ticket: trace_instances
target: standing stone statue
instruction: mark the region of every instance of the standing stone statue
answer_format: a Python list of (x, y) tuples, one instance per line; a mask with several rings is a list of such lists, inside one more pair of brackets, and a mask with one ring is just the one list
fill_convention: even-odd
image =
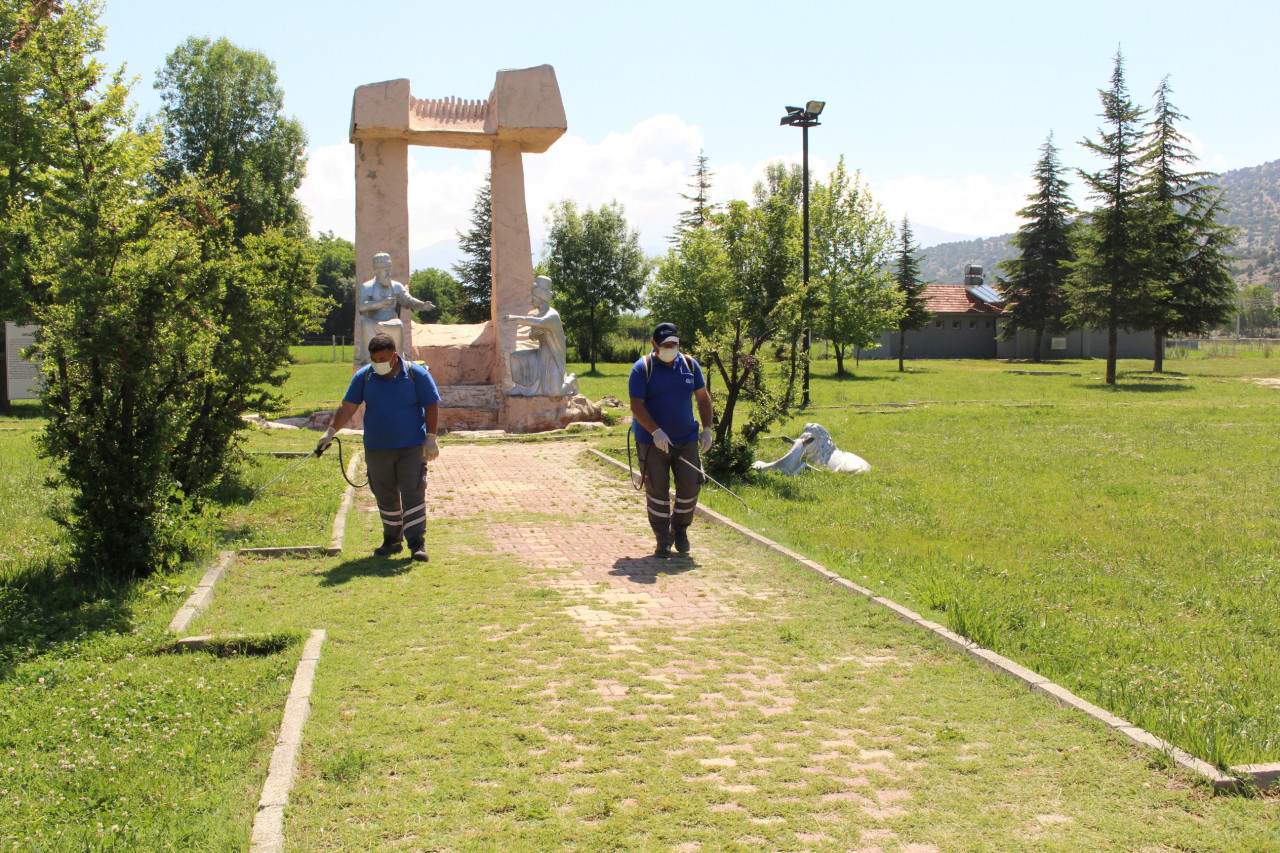
[(552, 294), (550, 277), (538, 275), (532, 288), (533, 313), (527, 316), (505, 315), (503, 319), (531, 328), (530, 338), (539, 345), (535, 348), (517, 350), (510, 355), (509, 364), (514, 385), (505, 392), (517, 396), (562, 396), (578, 394), (576, 375), (566, 373), (566, 339), (560, 315), (550, 304)]
[(360, 318), (361, 346), (358, 364), (365, 364), (369, 362), (367, 347), (374, 334), (387, 333), (396, 343), (396, 352), (406, 354), (407, 336), (399, 315), (401, 307), (416, 310), (429, 310), (435, 307), (433, 303), (415, 299), (401, 282), (390, 280), (392, 261), (388, 253), (377, 253), (372, 260), (375, 274), (373, 278), (360, 285), (357, 295), (356, 308)]

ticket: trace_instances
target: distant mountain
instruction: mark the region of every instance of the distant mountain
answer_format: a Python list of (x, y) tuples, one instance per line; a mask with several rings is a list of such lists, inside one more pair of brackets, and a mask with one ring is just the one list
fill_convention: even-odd
[[(1238, 257), (1230, 269), (1239, 286), (1265, 284), (1280, 291), (1280, 159), (1260, 166), (1233, 170), (1221, 174), (1214, 182), (1226, 191), (1227, 212), (1222, 223), (1240, 228), (1234, 254)], [(1014, 257), (1017, 253), (1009, 244), (1012, 233), (1000, 236), (937, 244), (926, 249), (921, 266), (923, 277), (944, 284), (961, 284), (964, 264), (975, 263), (983, 266), (988, 282), (993, 281), (999, 262)]]
[(1018, 253), (1007, 243), (1014, 234), (1010, 233), (995, 237), (981, 238), (957, 242), (942, 243), (924, 250), (921, 266), (921, 273), (924, 280), (944, 284), (963, 284), (963, 271), (966, 264), (974, 263), (982, 266), (988, 282), (994, 281), (997, 262), (1014, 257)]
[(931, 226), (912, 222), (911, 225), (915, 239), (921, 247), (928, 248), (944, 242), (953, 242), (977, 239), (975, 235), (948, 231)]
[(1226, 190), (1228, 210), (1223, 222), (1239, 228), (1235, 253), (1238, 259), (1232, 266), (1232, 274), (1240, 285), (1266, 284), (1275, 290), (1280, 290), (1280, 159), (1255, 167), (1233, 170), (1220, 175), (1216, 183)]
[(410, 250), (410, 270), (415, 271), (433, 268), (452, 274), (452, 265), (462, 259), (462, 254), (458, 244), (458, 240), (456, 238), (443, 240), (422, 248)]

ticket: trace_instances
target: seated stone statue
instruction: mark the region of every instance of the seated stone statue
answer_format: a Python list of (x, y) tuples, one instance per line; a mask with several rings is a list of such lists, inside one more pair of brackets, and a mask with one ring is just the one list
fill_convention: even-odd
[(398, 312), (402, 307), (418, 310), (429, 310), (434, 307), (433, 303), (418, 300), (410, 294), (405, 285), (390, 278), (392, 259), (388, 253), (377, 253), (372, 260), (375, 276), (360, 285), (356, 295), (356, 306), (360, 319), (361, 347), (358, 354), (359, 364), (368, 363), (367, 343), (377, 333), (387, 333), (396, 343), (396, 351), (405, 355), (408, 339)]
[(578, 394), (576, 375), (566, 373), (566, 340), (560, 315), (550, 304), (552, 294), (550, 278), (539, 275), (532, 288), (533, 312), (528, 316), (504, 315), (504, 320), (531, 327), (530, 339), (537, 343), (537, 347), (513, 351), (509, 358), (513, 387), (505, 389), (507, 394), (518, 396), (564, 396)]
[(837, 449), (827, 430), (817, 423), (807, 423), (801, 436), (793, 441), (791, 450), (783, 457), (771, 463), (759, 461), (753, 463), (753, 469), (759, 471), (773, 471), (791, 476), (798, 473), (806, 466), (826, 469), (838, 472), (863, 473), (871, 471), (871, 465), (855, 454)]

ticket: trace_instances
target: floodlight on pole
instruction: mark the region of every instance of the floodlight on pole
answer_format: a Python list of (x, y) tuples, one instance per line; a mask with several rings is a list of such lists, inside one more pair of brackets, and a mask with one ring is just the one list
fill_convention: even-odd
[[(803, 173), (802, 196), (803, 234), (803, 277), (804, 299), (803, 311), (805, 319), (808, 319), (809, 259), (809, 178), (808, 155), (808, 128), (820, 125), (818, 118), (825, 106), (825, 101), (810, 100), (803, 108), (791, 106), (784, 107), (787, 114), (781, 119), (780, 125), (799, 126), (802, 130), (802, 153)], [(809, 393), (810, 375), (808, 355), (811, 347), (811, 328), (806, 324), (802, 346), (805, 355), (801, 407), (807, 407), (809, 403)]]

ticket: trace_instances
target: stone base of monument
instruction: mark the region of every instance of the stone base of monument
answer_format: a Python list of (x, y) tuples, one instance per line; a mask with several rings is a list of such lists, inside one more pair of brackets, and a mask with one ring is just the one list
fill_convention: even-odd
[(571, 423), (601, 420), (600, 408), (582, 395), (539, 397), (509, 396), (496, 386), (490, 385), (441, 385), (440, 427), (452, 432), (503, 429), (511, 433), (528, 433), (562, 429)]
[(414, 324), (411, 334), (413, 358), (428, 365), (437, 386), (483, 386), (494, 382), (496, 338), (491, 322), (478, 324)]

